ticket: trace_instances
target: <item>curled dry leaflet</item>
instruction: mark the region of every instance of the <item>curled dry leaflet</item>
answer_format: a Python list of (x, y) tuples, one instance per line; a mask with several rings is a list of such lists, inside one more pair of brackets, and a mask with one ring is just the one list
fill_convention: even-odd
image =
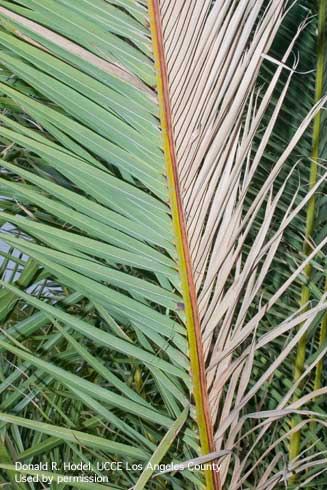
[(87, 489), (256, 490), (323, 488), (326, 482), (327, 442), (327, 366), (326, 197), (327, 9), (325, 0), (78, 0), (0, 0), (0, 324), (0, 485), (35, 490), (52, 486)]

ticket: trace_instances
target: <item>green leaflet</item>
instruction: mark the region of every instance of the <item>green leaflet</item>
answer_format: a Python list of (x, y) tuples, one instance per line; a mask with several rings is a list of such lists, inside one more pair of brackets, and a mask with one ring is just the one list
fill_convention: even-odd
[(87, 336), (89, 338), (97, 342), (101, 345), (106, 345), (111, 348), (118, 351), (136, 358), (147, 363), (186, 380), (188, 379), (184, 370), (171, 365), (167, 362), (145, 351), (134, 345), (105, 332), (75, 317), (64, 312), (63, 311), (33, 297), (7, 284), (0, 282), (2, 286), (12, 291), (29, 303), (46, 312), (51, 317), (55, 318), (59, 321), (61, 321)]
[[(163, 254), (159, 254), (155, 249), (133, 239), (134, 237), (144, 242), (144, 231), (141, 226), (122, 216), (118, 216), (112, 211), (96, 203), (92, 202), (85, 197), (66, 189), (49, 181), (8, 163), (0, 160), (0, 164), (13, 171), (24, 178), (34, 183), (46, 191), (52, 196), (51, 200), (46, 198), (43, 193), (34, 188), (26, 186), (20, 186), (14, 183), (3, 180), (1, 185), (4, 187), (9, 186), (17, 192), (51, 213), (94, 236), (125, 249), (135, 252), (141, 253), (143, 261), (154, 258), (159, 262), (176, 267), (174, 263)], [(59, 201), (53, 198), (56, 197), (70, 206), (65, 206)], [(158, 243), (158, 237), (153, 238), (154, 243)], [(96, 247), (97, 242), (93, 241), (92, 248)], [(151, 260), (151, 267), (154, 268), (154, 262)], [(145, 236), (150, 242), (152, 237)], [(56, 230), (52, 233), (60, 232), (62, 230)], [(63, 236), (69, 237), (69, 233), (65, 235), (62, 233)], [(164, 270), (167, 275), (168, 269)], [(76, 247), (80, 246), (77, 242)], [(109, 225), (110, 229), (106, 227)]]
[(162, 417), (156, 412), (144, 406), (134, 402), (101, 387), (80, 378), (80, 377), (73, 374), (38, 358), (30, 354), (23, 350), (18, 349), (4, 342), (0, 341), (0, 345), (23, 359), (32, 363), (37, 367), (41, 369), (68, 386), (71, 386), (76, 389), (80, 389), (95, 398), (114, 406), (117, 406), (127, 411), (153, 421), (157, 423), (166, 425), (169, 424), (169, 419)]
[(97, 23), (103, 27), (104, 29), (124, 37), (129, 37), (135, 39), (138, 47), (144, 51), (146, 55), (150, 56), (149, 44), (146, 41), (147, 32), (145, 28), (142, 28), (138, 22), (134, 21), (123, 11), (110, 4), (104, 5), (101, 1), (97, 0), (94, 2), (90, 0), (83, 0), (72, 7), (68, 0), (60, 0), (60, 3), (71, 8), (83, 16), (91, 20), (96, 19)]
[[(98, 161), (91, 156), (90, 152), (92, 152), (109, 163), (116, 166), (119, 170), (127, 172), (144, 183), (150, 190), (164, 200), (168, 199), (167, 187), (163, 177), (150, 160), (149, 164), (143, 159), (138, 158), (134, 155), (116, 145), (93, 130), (55, 110), (48, 108), (45, 109), (41, 104), (6, 86), (0, 83), (0, 90), (11, 97), (40, 124), (43, 126), (66, 147), (87, 161), (102, 169), (104, 168)], [(2, 116), (1, 118), (8, 126), (39, 140), (45, 142), (45, 139), (39, 137), (38, 133), (18, 124), (11, 120)], [(51, 144), (49, 138), (46, 143)], [(149, 138), (153, 138), (152, 134)], [(70, 138), (66, 135), (69, 134)], [(88, 152), (84, 149), (87, 148)]]
[[(66, 111), (80, 120), (85, 126), (89, 127), (105, 138), (110, 130), (111, 137), (116, 144), (128, 151), (132, 148), (135, 155), (145, 160), (148, 164), (153, 157), (160, 159), (160, 148), (153, 144), (153, 138), (144, 139), (145, 137), (116, 115), (117, 108), (112, 111), (107, 110), (81, 94), (77, 89), (85, 91), (85, 86), (81, 87), (79, 81), (74, 79), (73, 88), (65, 84), (53, 77), (53, 68), (50, 76), (38, 71), (30, 65), (23, 62), (18, 57), (13, 57), (7, 54), (2, 54), (2, 63), (26, 81), (32, 83), (40, 92), (48, 95), (59, 107), (63, 107)], [(158, 137), (154, 141), (161, 142)], [(66, 81), (63, 73), (62, 78)], [(56, 76), (59, 76), (60, 70)], [(152, 129), (152, 137), (154, 132)]]
[(91, 448), (96, 448), (109, 451), (121, 455), (129, 457), (136, 460), (144, 460), (145, 456), (144, 452), (136, 448), (132, 448), (126, 445), (121, 444), (114, 441), (107, 440), (87, 433), (73, 430), (65, 429), (64, 428), (27, 419), (11, 415), (0, 413), (0, 421), (7, 423), (11, 423), (38, 431), (55, 437), (59, 437), (64, 440), (85, 445)]
[[(92, 196), (95, 200), (124, 215), (132, 220), (140, 223), (144, 223), (144, 233), (148, 231), (151, 235), (151, 227), (157, 235), (157, 239), (161, 239), (164, 243), (166, 239), (160, 230), (168, 228), (169, 222), (166, 212), (168, 211), (164, 204), (136, 188), (99, 169), (93, 168), (91, 174), (87, 163), (77, 158), (50, 147), (46, 144), (37, 142), (8, 129), (0, 128), (0, 134), (6, 138), (22, 145), (39, 155), (46, 160), (48, 164), (52, 166), (66, 177), (80, 186), (82, 190)], [(145, 205), (149, 210), (147, 217), (142, 212)], [(155, 218), (158, 213), (157, 221)]]
[[(138, 294), (149, 300), (171, 309), (175, 309), (179, 300), (178, 296), (155, 285), (149, 282), (120, 271), (89, 260), (60, 252), (36, 245), (32, 242), (27, 242), (1, 233), (1, 236), (4, 241), (12, 244), (23, 250), (28, 254), (37, 256), (40, 262), (42, 255), (53, 262), (60, 264), (91, 278), (99, 282), (107, 282), (113, 285), (124, 289), (128, 292)], [(125, 263), (119, 256), (111, 258), (113, 264)]]
[[(145, 461), (159, 461), (172, 446), (176, 430), (186, 425), (176, 448), (184, 456), (190, 457), (199, 451), (198, 435), (194, 425), (194, 409), (182, 411), (190, 398), (191, 380), (181, 283), (157, 100), (155, 92), (156, 76), (146, 7), (143, 2), (123, 1), (85, 0), (72, 4), (66, 0), (22, 1), (15, 3), (0, 0), (0, 6), (18, 14), (15, 20), (0, 12), (3, 27), (0, 31), (1, 66), (14, 77), (0, 80), (0, 94), (7, 111), (0, 114), (0, 143), (9, 148), (0, 161), (1, 174), (0, 193), (5, 199), (0, 210), (1, 240), (10, 246), (11, 254), (20, 254), (15, 268), (24, 270), (26, 257), (34, 262), (37, 272), (29, 285), (7, 280), (1, 281), (0, 308), (7, 330), (0, 335), (0, 353), (12, 361), (1, 378), (2, 429), (5, 434), (15, 433), (14, 447), (21, 458), (117, 458)], [(126, 489), (136, 483), (140, 475), (133, 473), (120, 483)], [(45, 47), (45, 51), (14, 34), (18, 31)], [(101, 58), (119, 70), (104, 70), (95, 62)], [(137, 485), (144, 485), (152, 475), (146, 471)], [(11, 299), (9, 308), (2, 308), (7, 297)], [(21, 23), (21, 16), (37, 24)], [(51, 38), (51, 30), (60, 36)]]
[(134, 488), (136, 490), (143, 490), (154, 472), (155, 465), (159, 464), (169, 449), (172, 443), (185, 423), (188, 413), (189, 407), (186, 407), (176, 420), (171, 426), (169, 430), (155, 451), (146, 465), (136, 484)]
[[(113, 60), (124, 66), (133, 73), (137, 75), (152, 87), (155, 83), (155, 78), (153, 68), (148, 58), (132, 46), (127, 45), (124, 41), (101, 28), (102, 27), (84, 18), (83, 16), (76, 14), (73, 17), (70, 9), (60, 5), (51, 0), (47, 0), (40, 2), (38, 0), (24, 1), (20, 2), (32, 10), (23, 9), (14, 5), (10, 5), (11, 9), (28, 17), (31, 19), (44, 24), (58, 32), (65, 34), (67, 33), (69, 38), (83, 45), (90, 50), (101, 57), (108, 57)], [(6, 1), (0, 3), (6, 6)]]
[(157, 117), (159, 113), (157, 102), (154, 98), (149, 98), (149, 96), (131, 85), (127, 82), (101, 69), (86, 59), (70, 52), (63, 47), (51, 41), (52, 40), (9, 18), (0, 13), (0, 18), (5, 19), (6, 27), (11, 31), (15, 32), (18, 27), (20, 32), (24, 33), (32, 39), (47, 48), (57, 56), (69, 63), (73, 66), (78, 68), (80, 72), (88, 74), (95, 80), (101, 81), (105, 87), (113, 88), (116, 93), (121, 95), (130, 102), (129, 107), (137, 106), (136, 112), (142, 112), (141, 117), (145, 117), (144, 111)]

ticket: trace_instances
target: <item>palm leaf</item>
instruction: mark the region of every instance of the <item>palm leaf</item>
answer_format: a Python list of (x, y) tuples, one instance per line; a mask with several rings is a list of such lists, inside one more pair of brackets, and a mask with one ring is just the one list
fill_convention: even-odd
[[(310, 251), (302, 251), (306, 209), (315, 199), (323, 216), (324, 165), (320, 165), (316, 180), (307, 188), (312, 123), (318, 119), (326, 98), (314, 94), (316, 52), (315, 41), (316, 18), (309, 19), (311, 5), (304, 1), (292, 6), (280, 1), (218, 2), (193, 0), (184, 6), (171, 1), (67, 0), (0, 0), (1, 98), (1, 239), (4, 244), (0, 301), (1, 329), (0, 416), (4, 459), (3, 474), (15, 487), (26, 488), (16, 481), (14, 461), (89, 461), (97, 476), (96, 463), (123, 458), (126, 464), (140, 463), (139, 469), (111, 474), (113, 488), (229, 488), (276, 488), (293, 474), (302, 486), (318, 479), (324, 464), (325, 438), (320, 437), (326, 411), (323, 386), (310, 387), (317, 365), (320, 370), (327, 349), (323, 334), (317, 343), (317, 332), (327, 304), (323, 289), (326, 239), (324, 218), (317, 218), (317, 236), (310, 230)], [(296, 344), (307, 337), (308, 365), (292, 384)], [(285, 463), (285, 445), (297, 433), (303, 434), (300, 457)], [(187, 462), (219, 460), (220, 470), (193, 471)], [(179, 471), (155, 474), (150, 464), (174, 462), (180, 463)], [(296, 107), (297, 88), (304, 78), (310, 88)], [(298, 302), (304, 286), (309, 293), (310, 304)], [(110, 488), (99, 481), (84, 484), (83, 488)], [(300, 51), (299, 61), (291, 59), (294, 48)], [(307, 455), (308, 448), (319, 443), (319, 448)], [(55, 487), (63, 488), (57, 473)], [(315, 433), (308, 430), (314, 417)], [(324, 158), (323, 144), (317, 157)], [(7, 274), (13, 262), (15, 274)]]

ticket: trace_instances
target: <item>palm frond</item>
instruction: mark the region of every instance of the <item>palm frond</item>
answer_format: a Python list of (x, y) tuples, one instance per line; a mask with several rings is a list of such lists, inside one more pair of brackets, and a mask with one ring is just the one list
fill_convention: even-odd
[[(275, 158), (269, 153), (287, 101), (293, 94), (293, 79), (300, 70), (297, 60), (292, 66), (291, 53), (305, 31), (315, 26), (306, 17), (307, 13), (303, 11), (303, 20), (297, 19), (297, 29), (278, 57), (271, 56), (272, 44), (292, 13), (292, 9), (288, 12), (284, 2), (244, 2), (234, 7), (232, 2), (222, 5), (207, 1), (202, 9), (196, 2), (187, 9), (181, 9), (178, 3), (162, 2), (162, 9), (177, 160), (195, 279), (204, 346), (211, 415), (214, 424), (216, 449), (233, 449), (244, 437), (246, 411), (253, 405), (258, 394), (269, 390), (267, 383), (293, 355), (297, 334), (282, 344), (279, 339), (283, 328), (291, 332), (302, 316), (295, 300), (279, 322), (276, 310), (282, 308), (291, 288), (298, 288), (304, 269), (303, 257), (297, 256), (297, 267), (287, 282), (276, 287), (271, 284), (272, 272), (290, 251), (282, 243), (296, 227), (298, 219), (325, 182), (326, 172), (322, 172), (314, 192), (303, 195), (298, 185), (296, 168), (303, 165), (290, 158), (306, 137), (313, 119), (319, 118), (322, 92), (314, 109), (307, 108), (302, 120), (281, 144)], [(230, 488), (240, 488), (244, 481), (242, 472), (251, 477), (247, 470), (250, 454), (243, 455), (242, 463), (229, 456), (222, 463), (222, 481)], [(261, 342), (269, 327), (271, 339), (265, 346), (271, 353), (271, 361), (262, 366), (256, 383), (253, 377), (258, 361), (262, 357)], [(310, 306), (304, 331), (310, 329), (317, 315)], [(312, 248), (311, 261), (326, 244), (323, 240)], [(264, 486), (269, 479), (266, 474), (260, 484)], [(311, 70), (302, 70), (310, 76)], [(282, 407), (275, 403), (276, 410)], [(265, 161), (269, 155), (269, 166)]]
[[(229, 1), (107, 0), (0, 0), (1, 29), (0, 120), (1, 270), (0, 317), (3, 323), (0, 335), (0, 401), (2, 482), (21, 489), (28, 487), (16, 481), (15, 461), (82, 461), (91, 465), (90, 473), (100, 477), (78, 488), (173, 488), (274, 489), (288, 482), (291, 488), (320, 484), (326, 461), (324, 382), (319, 383), (327, 348), (323, 328), (317, 336), (327, 305), (324, 289), (326, 243), (324, 137), (313, 159), (318, 176), (309, 184), (312, 126), (324, 127), (325, 90), (315, 94), (317, 56), (315, 7), (305, 0), (293, 3), (277, 0)], [(96, 462), (123, 460), (135, 469), (111, 474), (106, 481)], [(306, 363), (293, 383), (297, 344), (306, 337)], [(315, 201), (317, 233), (305, 231), (306, 212)], [(220, 470), (193, 471), (198, 461), (219, 462)], [(301, 433), (301, 446), (289, 461), (287, 444)], [(154, 471), (153, 465), (170, 462), (179, 463), (178, 471)], [(59, 473), (47, 472), (59, 490), (62, 484)], [(300, 99), (297, 92), (305, 83), (308, 88)], [(309, 297), (301, 304), (300, 297), (304, 287)]]

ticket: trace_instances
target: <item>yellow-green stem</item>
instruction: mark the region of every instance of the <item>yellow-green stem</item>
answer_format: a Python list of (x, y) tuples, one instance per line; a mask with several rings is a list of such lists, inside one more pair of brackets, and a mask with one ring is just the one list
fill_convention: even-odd
[[(195, 403), (196, 415), (202, 454), (208, 454), (214, 450), (213, 431), (210, 419), (202, 347), (200, 336), (200, 327), (195, 288), (194, 284), (183, 213), (178, 178), (168, 91), (168, 79), (167, 75), (160, 18), (159, 0), (148, 0), (150, 25), (151, 29), (154, 55), (157, 73), (157, 89), (159, 102), (161, 126), (163, 138), (163, 144), (167, 170), (168, 183), (170, 194), (170, 202), (174, 228), (185, 311), (192, 379), (192, 390)], [(206, 490), (220, 490), (220, 483), (218, 473), (206, 469), (205, 473), (206, 483)]]
[[(322, 386), (322, 381), (323, 369), (324, 359), (322, 358), (317, 364), (315, 373), (314, 390), (319, 390)], [(327, 336), (327, 312), (325, 312), (322, 319), (320, 327), (319, 344), (319, 345), (318, 349), (323, 348), (322, 347), (326, 340)], [(315, 421), (312, 421), (310, 425), (310, 430), (314, 430), (317, 424)], [(325, 284), (325, 291), (327, 291), (327, 279), (326, 277)]]
[[(321, 388), (322, 384), (323, 363), (324, 359), (320, 359), (316, 367), (315, 379), (314, 386), (314, 390), (317, 390)], [(322, 319), (320, 329), (319, 344), (319, 348), (322, 347), (326, 340), (327, 336), (327, 313), (325, 313)], [(325, 286), (325, 291), (327, 291), (327, 279), (326, 277)]]
[[(319, 0), (319, 18), (317, 50), (317, 66), (315, 90), (315, 101), (320, 100), (323, 94), (324, 56), (325, 48), (326, 10), (326, 0)], [(312, 152), (310, 174), (309, 189), (311, 190), (317, 182), (320, 139), (321, 119), (321, 113), (319, 112), (314, 118), (312, 142)], [(312, 238), (314, 229), (316, 198), (314, 194), (308, 202), (304, 247), (304, 253), (308, 256), (311, 251), (311, 247), (310, 242)], [(305, 360), (307, 335), (303, 335), (298, 344), (297, 349), (294, 371), (294, 382), (297, 382), (303, 373)], [(290, 462), (300, 454), (301, 432), (297, 431), (290, 436), (289, 455)], [(311, 277), (311, 273), (312, 269), (311, 264), (307, 264), (304, 273), (308, 284), (302, 287), (300, 303), (300, 307), (305, 307), (310, 299), (310, 290), (308, 285)], [(296, 416), (291, 423), (292, 427), (296, 426), (297, 421)]]

